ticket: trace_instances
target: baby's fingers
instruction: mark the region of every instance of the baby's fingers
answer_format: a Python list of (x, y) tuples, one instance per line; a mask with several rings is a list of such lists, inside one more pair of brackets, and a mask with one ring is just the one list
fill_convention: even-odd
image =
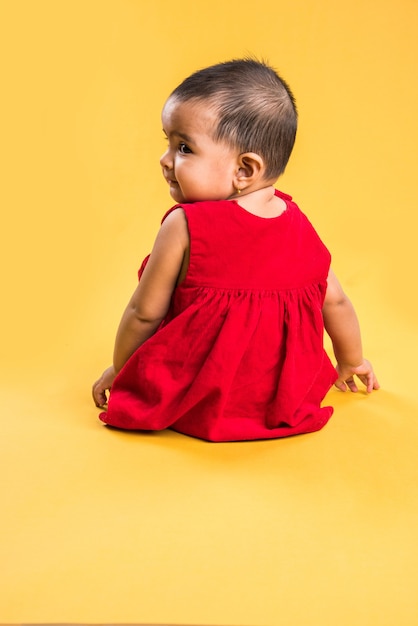
[(347, 385), (351, 392), (355, 393), (358, 392), (358, 388), (352, 376), (345, 381)]
[(366, 387), (367, 393), (371, 393), (373, 390), (377, 390), (380, 386), (375, 375), (373, 371), (370, 366), (370, 370), (365, 372), (364, 368), (355, 368), (360, 371), (353, 370), (354, 372)]
[(374, 390), (379, 390), (380, 386), (373, 372), (372, 373), (368, 375), (365, 381), (363, 381), (366, 386), (367, 392), (370, 393)]
[(340, 378), (336, 380), (334, 384), (336, 388), (343, 392), (345, 392), (347, 391), (347, 387), (346, 382), (342, 379)]
[(93, 384), (92, 393), (93, 399), (95, 403), (95, 404), (98, 408), (102, 408), (107, 402), (106, 389), (103, 385), (100, 384), (100, 380)]

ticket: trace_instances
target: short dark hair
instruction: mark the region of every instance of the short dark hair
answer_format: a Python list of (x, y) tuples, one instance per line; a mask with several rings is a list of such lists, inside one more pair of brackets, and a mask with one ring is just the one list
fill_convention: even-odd
[(255, 152), (263, 158), (266, 164), (265, 178), (277, 178), (284, 172), (295, 142), (297, 126), (297, 111), (294, 97), (288, 85), (275, 70), (264, 62), (249, 58), (228, 61), (199, 70), (187, 78), (169, 96), (184, 102), (189, 100), (206, 101), (212, 105), (218, 117), (218, 123), (213, 133), (214, 140), (222, 140), (244, 152)]

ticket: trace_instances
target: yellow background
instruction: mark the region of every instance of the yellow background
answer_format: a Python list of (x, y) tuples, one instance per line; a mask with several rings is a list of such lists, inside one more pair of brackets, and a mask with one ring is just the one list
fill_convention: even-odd
[[(414, 626), (418, 623), (417, 378), (417, 173), (417, 0), (261, 0), (257, 2), (135, 0), (1, 1), (1, 242), (1, 412), (0, 622), (134, 622), (287, 626)], [(167, 94), (188, 74), (202, 66), (249, 54), (267, 59), (281, 72), (296, 94), (301, 122), (294, 155), (278, 187), (295, 197), (333, 253), (334, 268), (354, 302), (362, 324), (366, 355), (372, 360), (384, 388), (370, 397), (329, 392), (336, 414), (321, 433), (280, 441), (212, 445), (168, 432), (151, 435), (112, 432), (101, 426), (89, 395), (91, 383), (110, 362), (116, 324), (135, 284), (137, 267), (150, 248), (162, 214), (171, 204), (157, 161), (164, 147), (159, 114)]]

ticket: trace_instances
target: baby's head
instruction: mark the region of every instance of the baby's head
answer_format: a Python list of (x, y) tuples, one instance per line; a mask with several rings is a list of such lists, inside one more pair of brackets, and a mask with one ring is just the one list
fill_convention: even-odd
[(262, 157), (266, 166), (265, 179), (277, 179), (284, 171), (293, 148), (297, 127), (297, 112), (294, 97), (285, 81), (267, 64), (253, 59), (241, 59), (218, 64), (198, 71), (187, 78), (169, 96), (179, 102), (205, 103), (215, 114), (216, 123), (213, 128), (213, 140), (225, 142), (242, 153), (251, 152), (258, 154)]

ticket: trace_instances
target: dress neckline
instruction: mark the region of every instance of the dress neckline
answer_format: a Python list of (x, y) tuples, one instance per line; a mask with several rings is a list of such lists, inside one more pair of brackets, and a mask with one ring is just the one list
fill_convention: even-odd
[(289, 210), (291, 202), (291, 197), (275, 189), (275, 196), (281, 199), (286, 205), (282, 212), (278, 215), (270, 217), (261, 216), (254, 213), (245, 208), (236, 200), (228, 200), (228, 202), (231, 202), (238, 208), (243, 212), (253, 218), (266, 221), (273, 220), (277, 220), (283, 217)]

